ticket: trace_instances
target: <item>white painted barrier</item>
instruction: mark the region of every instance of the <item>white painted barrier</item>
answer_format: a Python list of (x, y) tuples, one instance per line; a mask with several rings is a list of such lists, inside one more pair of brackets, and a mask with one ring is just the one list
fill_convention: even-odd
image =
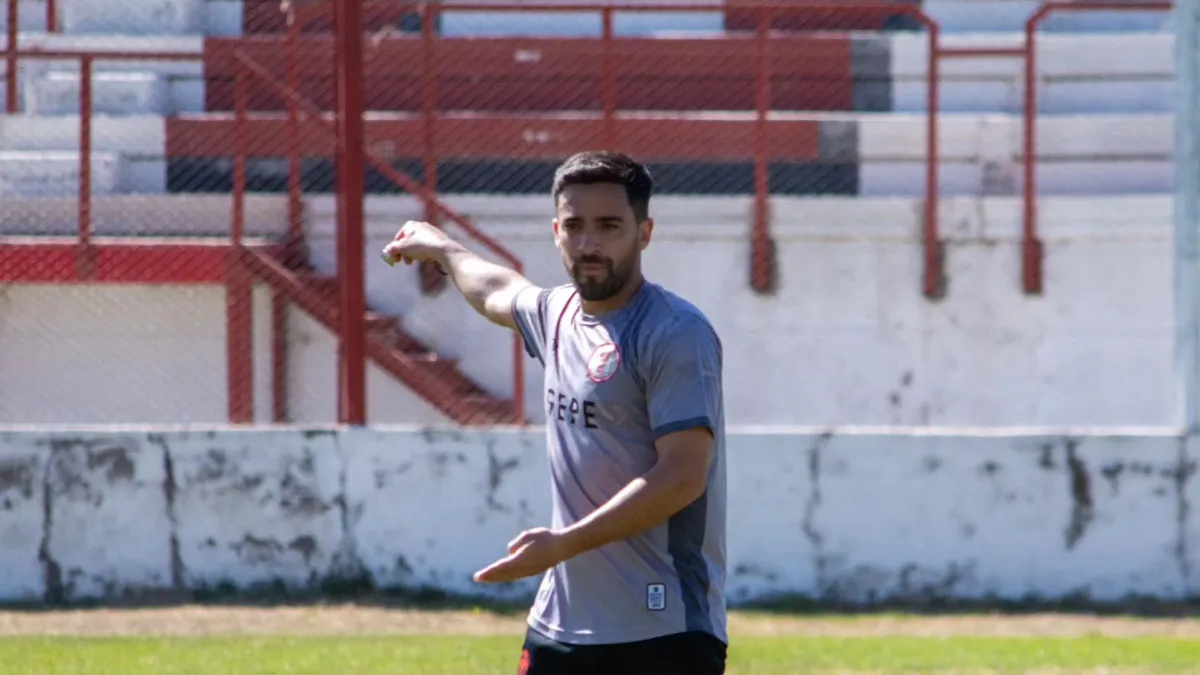
[[(762, 298), (748, 287), (749, 197), (660, 197), (651, 205), (658, 224), (644, 263), (651, 278), (686, 295), (711, 317), (725, 344), (729, 420), (734, 424), (1073, 425), (1167, 425), (1175, 421), (1170, 230), (1171, 198), (1161, 197), (1044, 198), (1040, 202), (1040, 231), (1046, 244), (1044, 296), (1023, 296), (1020, 284), (1020, 200), (1008, 198), (942, 200), (941, 222), (947, 242), (948, 295), (936, 304), (921, 296), (920, 202), (908, 199), (810, 198), (774, 200), (772, 230), (779, 244), (779, 290)], [(0, 291), (0, 423), (222, 423), (226, 418), (225, 294), (222, 287), (15, 285)], [(383, 266), (377, 254), (407, 218), (424, 217), (418, 203), (404, 197), (367, 199), (367, 302), (379, 313), (400, 317), (406, 330), (459, 363), (466, 375), (501, 397), (512, 392), (511, 334), (475, 314), (453, 288), (432, 296), (419, 293), (415, 270)], [(452, 197), (448, 202), (521, 259), (534, 283), (553, 286), (565, 281), (561, 260), (551, 241), (549, 197)], [(295, 309), (288, 320), (288, 408), (292, 421), (322, 425), (336, 420), (336, 342), (329, 332)], [(174, 235), (223, 232), (229, 200), (218, 196), (149, 199), (97, 200), (97, 231), (110, 234), (148, 228)], [(443, 416), (372, 365), (367, 384), (371, 423), (445, 424)], [(336, 271), (333, 200), (313, 199), (306, 208), (310, 260), (321, 273)], [(265, 288), (255, 306), (256, 410), (260, 421), (270, 420), (270, 309)], [(250, 202), (255, 233), (286, 231), (286, 202), (266, 197)], [(534, 423), (543, 420), (541, 366), (527, 359), (525, 373), (526, 408)], [(69, 235), (73, 202), (54, 201), (54, 223)], [(0, 206), (17, 220), (46, 207), (31, 201)], [(122, 210), (138, 217), (122, 223)]]
[[(108, 430), (59, 428), (0, 431), (0, 600), (112, 597), (128, 593), (263, 584), (306, 587), (365, 574), (376, 587), (435, 587), (449, 592), (527, 598), (537, 580), (496, 587), (475, 585), (470, 574), (503, 554), (506, 541), (523, 529), (548, 523), (549, 499), (543, 430), (472, 432), (413, 429)], [(1132, 596), (1177, 599), (1200, 592), (1200, 578), (1194, 570), (1200, 535), (1197, 448), (1168, 430), (1035, 430), (1027, 431), (853, 429), (731, 430), (729, 438), (729, 594), (735, 604), (788, 594), (841, 601), (1085, 598), (1113, 602)]]

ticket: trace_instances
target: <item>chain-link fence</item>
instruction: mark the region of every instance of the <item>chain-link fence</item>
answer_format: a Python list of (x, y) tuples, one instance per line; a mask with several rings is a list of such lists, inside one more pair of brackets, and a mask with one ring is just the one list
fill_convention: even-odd
[(700, 12), (647, 4), (618, 12), (587, 5), (578, 8), (373, 2), (364, 4), (363, 78), (365, 126), (365, 340), (340, 344), (343, 306), (357, 296), (340, 282), (338, 134), (339, 79), (335, 4), (321, 0), (246, 0), (239, 37), (208, 37), (198, 48), (180, 48), (170, 40), (30, 33), (8, 53), (0, 205), (4, 236), (6, 364), (0, 400), (2, 422), (334, 422), (346, 404), (339, 380), (363, 349), (370, 421), (492, 423), (537, 417), (537, 370), (509, 334), (487, 330), (435, 270), (390, 270), (379, 265), (377, 253), (407, 218), (429, 219), (500, 263), (542, 265), (541, 280), (553, 282), (554, 254), (542, 230), (553, 168), (572, 152), (601, 147), (624, 150), (649, 163), (662, 196), (729, 196), (750, 204), (737, 222), (751, 254), (739, 261), (756, 291), (772, 291), (776, 269), (766, 195), (859, 195), (858, 126), (848, 114), (892, 109), (888, 32), (920, 29), (920, 10), (879, 2), (858, 6)]

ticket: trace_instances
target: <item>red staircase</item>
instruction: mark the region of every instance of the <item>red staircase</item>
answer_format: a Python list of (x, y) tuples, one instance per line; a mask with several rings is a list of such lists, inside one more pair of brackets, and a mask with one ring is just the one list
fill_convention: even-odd
[[(462, 372), (455, 360), (446, 358), (402, 329), (399, 319), (366, 311), (366, 357), (456, 423), (467, 425), (524, 424), (522, 349), (515, 335), (512, 346), (514, 387), (511, 400), (490, 395)], [(312, 267), (303, 249), (302, 239), (299, 158), (305, 154), (294, 142), (276, 144), (273, 149), (289, 148), (289, 195), (292, 244), (284, 247), (246, 247), (241, 264), (255, 277), (270, 286), (283, 301), (294, 304), (336, 334), (339, 330), (340, 303), (339, 279), (321, 274)], [(244, 49), (262, 38), (247, 37), (235, 41), (237, 47), (230, 55), (242, 88), (234, 88), (244, 96), (250, 91), (271, 90), (284, 97), (303, 128), (318, 129), (326, 144), (336, 141), (336, 133), (321, 108), (299, 91), (299, 82), (289, 83), (288, 72), (273, 72), (253, 59)], [(438, 195), (367, 150), (366, 160), (404, 191), (423, 201), (430, 218), (454, 225), (519, 270), (520, 261), (443, 203)], [(240, 205), (246, 190), (244, 164), (249, 157), (257, 156), (253, 144), (259, 130), (251, 131), (258, 122), (274, 133), (295, 134), (298, 130), (290, 125), (286, 116), (266, 115), (252, 104), (238, 111), (233, 132), (235, 165), (244, 168), (235, 172), (234, 201)], [(276, 49), (298, 46), (281, 39), (268, 39)], [(235, 215), (234, 232), (242, 232), (244, 227)], [(244, 209), (235, 206), (235, 214)]]
[[(457, 423), (467, 425), (516, 424), (523, 423), (523, 411), (517, 409), (513, 401), (492, 396), (463, 374), (455, 360), (444, 357), (403, 330), (398, 318), (385, 316), (369, 311), (366, 316), (367, 358)], [(334, 333), (338, 332), (339, 310), (339, 282), (337, 278), (321, 275), (305, 261), (299, 261), (295, 255), (283, 255), (280, 247), (247, 247), (243, 262), (254, 276)]]

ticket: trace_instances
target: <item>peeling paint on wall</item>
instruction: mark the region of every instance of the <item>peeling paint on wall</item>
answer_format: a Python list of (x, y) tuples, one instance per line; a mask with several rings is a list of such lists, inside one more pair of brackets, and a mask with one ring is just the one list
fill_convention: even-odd
[(471, 579), (471, 573), (505, 554), (507, 542), (524, 529), (549, 523), (549, 477), (545, 462), (544, 434), (517, 432), (470, 433), (455, 431), (425, 431), (418, 433), (394, 433), (357, 429), (343, 436), (347, 458), (346, 477), (347, 504), (356, 514), (354, 533), (360, 559), (378, 585), (426, 585), (460, 593), (489, 592), (506, 597), (534, 592), (536, 580), (481, 589)]
[(214, 439), (164, 434), (176, 481), (173, 498), (180, 563), (185, 583), (190, 586), (278, 584), (301, 587), (327, 577), (344, 533), (342, 528), (340, 467), (341, 463), (336, 435), (271, 430), (246, 433), (220, 432)]
[[(549, 483), (542, 430), (488, 432), (358, 429), (345, 431), (257, 430), (154, 432), (8, 432), (0, 436), (0, 600), (108, 597), (224, 585), (282, 584), (301, 587), (364, 576), (377, 586), (430, 586), (449, 591), (524, 598), (536, 589), (537, 578), (502, 586), (476, 586), (470, 574), (504, 554), (506, 543), (521, 530), (549, 523)], [(909, 434), (829, 433), (729, 434), (729, 596), (734, 603), (788, 593), (839, 601), (1084, 597), (1113, 601), (1129, 595), (1175, 598), (1199, 592), (1194, 554), (1199, 547), (1195, 442), (1172, 435), (953, 435), (926, 431)]]
[(44, 493), (45, 455), (34, 445), (35, 437), (28, 434), (0, 433), (0, 571), (0, 598), (23, 601), (43, 598), (45, 590), (41, 563), (38, 555), (44, 532)]
[(163, 486), (163, 449), (143, 434), (57, 434), (44, 438), (37, 447), (48, 456), (44, 547), (42, 553), (48, 599), (68, 599), (118, 597), (171, 587), (170, 542), (171, 528)]

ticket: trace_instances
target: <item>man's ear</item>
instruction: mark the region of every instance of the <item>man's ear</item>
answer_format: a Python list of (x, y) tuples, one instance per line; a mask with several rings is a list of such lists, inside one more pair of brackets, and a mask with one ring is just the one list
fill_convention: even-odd
[(558, 219), (554, 218), (552, 221), (552, 241), (555, 247), (560, 250), (562, 249), (561, 240), (561, 226)]
[(643, 250), (648, 247), (651, 242), (654, 225), (654, 221), (652, 218), (648, 218), (639, 224), (639, 246), (641, 250)]

